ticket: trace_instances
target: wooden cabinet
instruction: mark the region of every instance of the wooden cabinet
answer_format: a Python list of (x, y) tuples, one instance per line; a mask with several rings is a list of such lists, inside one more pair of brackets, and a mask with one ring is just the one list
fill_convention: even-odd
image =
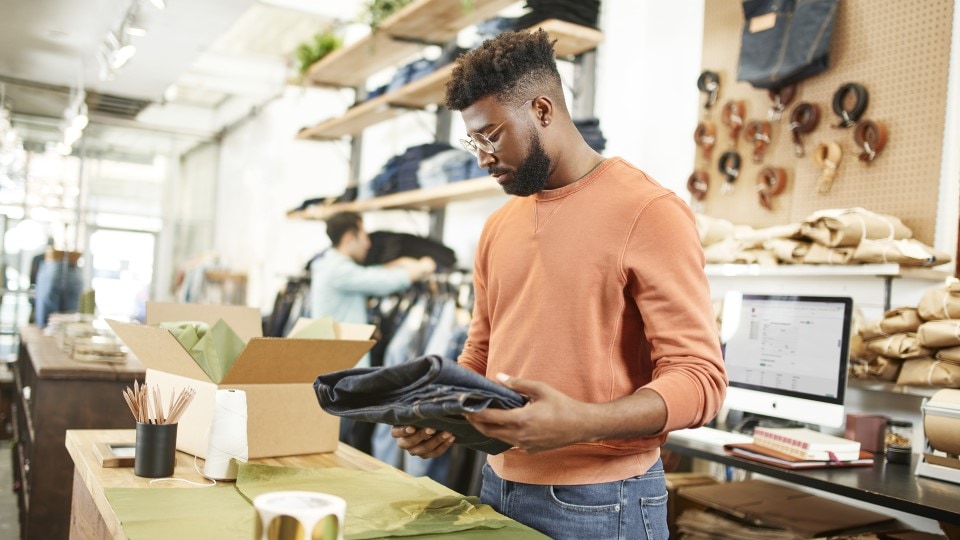
[(18, 495), (21, 537), (25, 539), (48, 539), (67, 538), (70, 525), (70, 505), (73, 476), (72, 463), (65, 447), (65, 430), (83, 428), (132, 428), (133, 421), (121, 393), (123, 388), (131, 385), (135, 379), (144, 380), (144, 366), (132, 357), (123, 364), (96, 364), (76, 362), (61, 351), (52, 337), (45, 336), (38, 327), (21, 327), (19, 352), (14, 371), (16, 392), (14, 403), (14, 448), (12, 453), (14, 485)]

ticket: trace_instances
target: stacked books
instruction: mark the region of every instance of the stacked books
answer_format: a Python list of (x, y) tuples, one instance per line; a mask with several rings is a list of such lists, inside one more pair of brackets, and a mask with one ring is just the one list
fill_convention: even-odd
[(805, 428), (777, 428), (757, 427), (754, 432), (754, 444), (761, 447), (770, 449), (802, 460), (840, 462), (858, 460), (861, 456), (859, 442), (818, 432)]

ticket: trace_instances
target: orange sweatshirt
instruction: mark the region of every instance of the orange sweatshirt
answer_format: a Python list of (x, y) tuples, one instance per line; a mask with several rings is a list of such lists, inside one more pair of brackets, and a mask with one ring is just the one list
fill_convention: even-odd
[(460, 363), (492, 379), (498, 372), (547, 383), (577, 400), (596, 403), (609, 402), (646, 388), (656, 391), (667, 405), (667, 421), (663, 432), (653, 437), (580, 443), (534, 455), (515, 449), (488, 458), (492, 468), (504, 479), (525, 483), (569, 485), (608, 482), (643, 474), (659, 458), (659, 447), (670, 430), (702, 425), (713, 418), (722, 404), (727, 384), (697, 229), (690, 209), (677, 196), (622, 159), (613, 157), (573, 184), (527, 197), (514, 197), (487, 219), (477, 249), (474, 272), (476, 300), (473, 318)]

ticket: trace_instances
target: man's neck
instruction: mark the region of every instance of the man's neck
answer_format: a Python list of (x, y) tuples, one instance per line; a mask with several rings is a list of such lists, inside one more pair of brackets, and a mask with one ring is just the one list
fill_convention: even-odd
[(564, 156), (551, 173), (551, 177), (548, 182), (547, 189), (557, 189), (576, 182), (589, 174), (606, 159), (581, 140), (574, 154), (569, 156)]

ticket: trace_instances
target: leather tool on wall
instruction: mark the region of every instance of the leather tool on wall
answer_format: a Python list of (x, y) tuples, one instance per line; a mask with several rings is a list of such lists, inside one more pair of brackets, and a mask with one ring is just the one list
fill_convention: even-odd
[(719, 76), (715, 71), (705, 70), (700, 75), (697, 82), (697, 86), (701, 93), (705, 93), (706, 97), (704, 109), (709, 111), (715, 103), (718, 97), (720, 84), (719, 80)]
[(709, 121), (701, 121), (696, 128), (694, 135), (694, 140), (697, 146), (701, 149), (704, 159), (708, 161), (711, 159), (712, 150), (716, 141), (716, 132), (714, 124)]
[(696, 201), (701, 201), (705, 199), (709, 190), (709, 174), (705, 171), (697, 169), (688, 178), (686, 187)]
[(817, 164), (822, 169), (817, 185), (818, 193), (825, 194), (829, 192), (832, 187), (842, 155), (842, 150), (839, 144), (832, 142), (820, 142), (816, 148), (813, 157)]
[(777, 167), (765, 167), (758, 173), (756, 188), (760, 204), (768, 210), (773, 210), (773, 199), (782, 193), (785, 188), (787, 181), (786, 172), (783, 168)]
[(807, 134), (813, 131), (817, 127), (820, 117), (820, 110), (818, 105), (808, 102), (801, 102), (791, 112), (789, 128), (791, 132), (794, 145), (794, 152), (797, 157), (804, 157), (804, 150), (801, 135)]
[(730, 100), (724, 105), (722, 113), (722, 123), (729, 128), (730, 134), (731, 146), (736, 147), (740, 131), (744, 124), (745, 112), (745, 103), (741, 100)]
[(858, 156), (859, 160), (864, 161), (868, 163), (874, 160), (877, 155), (884, 148), (887, 138), (887, 130), (884, 122), (865, 120), (858, 123), (854, 132), (854, 137), (856, 144), (862, 148), (862, 152)]
[(746, 140), (750, 141), (753, 145), (753, 163), (761, 163), (767, 146), (770, 142), (770, 137), (771, 125), (768, 121), (753, 120), (747, 124), (744, 134)]
[[(832, 107), (835, 114), (840, 117), (840, 123), (834, 127), (845, 128), (854, 126), (863, 114), (868, 104), (869, 99), (869, 95), (865, 87), (857, 83), (848, 83), (841, 86), (835, 93), (833, 98)], [(848, 98), (852, 94), (854, 101), (851, 106), (847, 106)]]
[(783, 110), (792, 102), (797, 92), (796, 85), (790, 84), (778, 89), (772, 89), (768, 90), (768, 95), (772, 101), (772, 105), (767, 114), (768, 119), (772, 121), (780, 121)]
[(739, 154), (732, 151), (727, 151), (720, 158), (718, 164), (719, 171), (723, 174), (726, 180), (721, 191), (726, 194), (732, 191), (734, 183), (738, 177), (740, 172), (741, 158)]

